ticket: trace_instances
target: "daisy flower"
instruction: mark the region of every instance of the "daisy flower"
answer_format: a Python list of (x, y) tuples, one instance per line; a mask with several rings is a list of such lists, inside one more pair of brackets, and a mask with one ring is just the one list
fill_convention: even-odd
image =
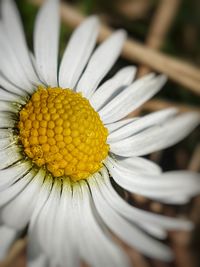
[(121, 188), (163, 203), (182, 204), (200, 192), (200, 179), (196, 173), (184, 171), (163, 173), (159, 166), (141, 156), (171, 146), (186, 136), (199, 124), (199, 115), (195, 113), (179, 115), (175, 107), (163, 110), (142, 117), (123, 119), (132, 111), (136, 109), (160, 90), (167, 79), (163, 76), (149, 75), (134, 81), (136, 70), (133, 66), (123, 68), (107, 81), (100, 83), (119, 56), (127, 34), (122, 30), (117, 31), (95, 49), (99, 28), (99, 21), (95, 16), (89, 17), (74, 32), (64, 52), (58, 69), (59, 9), (59, 0), (46, 0), (36, 19), (34, 34), (34, 55), (30, 52), (26, 44), (21, 21), (14, 0), (2, 0), (1, 4), (0, 39), (0, 53), (1, 57), (0, 70), (0, 240), (0, 254), (3, 258), (12, 243), (26, 228), (28, 233), (28, 266), (35, 267), (45, 266), (76, 267), (83, 261), (94, 267), (128, 267), (130, 263), (125, 253), (114, 241), (114, 235), (147, 256), (169, 261), (173, 256), (169, 248), (161, 240), (166, 238), (167, 230), (182, 229), (187, 230), (192, 228), (192, 224), (187, 220), (171, 218), (141, 210), (128, 204), (118, 193), (115, 188)]

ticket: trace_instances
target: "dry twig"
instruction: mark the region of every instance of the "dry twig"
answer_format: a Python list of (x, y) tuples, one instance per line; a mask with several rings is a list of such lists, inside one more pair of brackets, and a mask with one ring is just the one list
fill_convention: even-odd
[[(162, 0), (160, 1), (159, 2), (158, 7), (153, 17), (145, 43), (150, 48), (159, 50), (162, 46), (166, 37), (167, 34), (172, 24), (174, 18), (176, 14), (181, 1), (182, 0)], [(151, 70), (146, 66), (141, 66), (138, 71), (138, 76), (142, 76), (149, 72)]]
[(13, 265), (21, 254), (22, 254), (24, 250), (25, 251), (27, 243), (27, 239), (25, 238), (26, 239), (21, 239), (17, 241), (16, 242), (11, 248), (5, 260), (1, 263), (0, 262), (0, 267), (9, 267), (13, 266)]
[(127, 18), (132, 20), (141, 18), (147, 15), (147, 13), (153, 4), (153, 1), (147, 0), (120, 0), (116, 1), (116, 0), (112, 2), (114, 2), (114, 7), (117, 11), (120, 14)]
[(198, 144), (195, 149), (194, 151), (188, 167), (188, 171), (189, 170), (196, 172), (200, 171), (200, 144)]
[(155, 111), (170, 107), (174, 107), (178, 108), (180, 112), (190, 112), (188, 111), (196, 112), (200, 113), (200, 108), (198, 107), (193, 106), (185, 104), (182, 104), (175, 102), (165, 100), (157, 99), (153, 99), (147, 102), (142, 106), (142, 110), (147, 111)]

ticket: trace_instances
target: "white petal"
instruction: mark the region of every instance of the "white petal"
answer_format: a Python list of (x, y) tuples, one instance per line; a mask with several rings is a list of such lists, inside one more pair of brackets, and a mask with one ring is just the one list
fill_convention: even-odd
[(1, 214), (3, 222), (7, 225), (16, 229), (22, 229), (27, 225), (29, 220), (31, 216), (41, 188), (45, 176), (45, 172), (42, 168), (40, 170), (24, 190), (5, 206), (2, 209), (2, 214)]
[[(111, 230), (114, 233), (125, 242), (129, 245), (137, 249), (141, 252), (150, 257), (165, 260), (172, 260), (172, 254), (169, 248), (163, 244), (146, 235), (142, 232), (138, 228), (131, 224), (121, 216), (113, 209), (109, 205), (101, 193), (97, 183), (94, 179), (90, 179), (89, 182), (95, 205), (100, 215), (103, 220)], [(96, 175), (97, 180), (98, 179), (98, 175)]]
[(18, 181), (3, 191), (1, 192), (0, 197), (0, 207), (4, 206), (4, 205), (10, 201), (23, 191), (24, 188), (28, 185), (35, 175), (35, 171), (31, 170), (31, 171)]
[(119, 56), (124, 42), (126, 37), (126, 35), (124, 31), (120, 30), (115, 33), (110, 37), (103, 43), (98, 47), (92, 56), (85, 71), (82, 76), (77, 86), (77, 90), (78, 92), (82, 92), (85, 97), (89, 97), (96, 89), (101, 81), (113, 65)]
[(64, 265), (71, 267), (80, 267), (80, 257), (78, 249), (76, 244), (77, 242), (77, 238), (79, 235), (79, 229), (74, 227), (74, 215), (72, 199), (72, 193), (71, 182), (66, 178), (63, 182), (63, 188), (62, 193), (60, 198), (60, 202), (57, 208), (57, 214), (55, 218), (54, 230), (53, 230), (52, 234), (54, 237), (54, 241), (52, 245), (54, 246), (53, 252), (53, 256), (54, 260), (62, 266)]
[[(81, 233), (82, 233), (79, 239), (80, 251), (81, 249), (83, 260), (89, 264), (90, 266), (99, 267), (103, 266), (107, 267), (114, 266), (119, 267), (124, 266), (131, 266), (127, 258), (121, 249), (115, 245), (111, 238), (110, 234), (105, 230), (105, 225), (100, 226), (100, 222), (90, 195), (89, 188), (85, 182), (81, 182), (81, 186), (82, 192), (81, 192), (80, 188), (76, 187), (74, 189), (74, 198), (77, 198), (80, 216), (84, 214), (82, 217), (82, 221), (80, 226), (82, 230)], [(90, 255), (90, 257), (87, 256)]]
[(31, 218), (28, 230), (29, 241), (28, 244), (28, 256), (29, 264), (33, 264), (38, 261), (38, 257), (39, 259), (42, 252), (41, 245), (39, 241), (37, 223), (38, 223), (38, 219), (43, 208), (48, 199), (51, 192), (53, 180), (50, 176), (46, 176), (43, 184), (40, 191), (34, 211)]
[(3, 75), (10, 81), (11, 81), (16, 85), (21, 88), (25, 91), (29, 93), (33, 93), (33, 85), (29, 80), (26, 74), (21, 66), (21, 62), (17, 57), (15, 52), (12, 48), (7, 37), (4, 29), (1, 23), (0, 25), (0, 35), (2, 36), (0, 40), (0, 55), (1, 59), (0, 64), (0, 70)]
[(146, 232), (152, 236), (161, 240), (163, 240), (167, 238), (167, 231), (156, 225), (150, 224), (145, 222), (141, 222), (139, 225), (139, 227), (144, 229)]
[(2, 22), (5, 29), (5, 32), (8, 37), (10, 46), (12, 46), (12, 48), (15, 52), (15, 54), (18, 58), (19, 62), (20, 60), (21, 67), (30, 81), (31, 82), (35, 84), (35, 83), (39, 83), (38, 77), (37, 77), (30, 59), (29, 52), (26, 42), (23, 29), (22, 23), (15, 3), (11, 0), (6, 0), (8, 1), (2, 1)]
[(37, 75), (39, 78), (41, 82), (40, 85), (42, 83), (45, 87), (46, 82), (44, 81), (42, 76), (41, 75), (37, 65), (36, 59), (34, 54), (30, 51), (30, 57), (32, 62), (33, 68), (34, 66), (35, 71), (37, 74)]
[(10, 247), (14, 241), (16, 237), (17, 233), (16, 231), (8, 227), (3, 225), (4, 226), (0, 226), (0, 245), (1, 243), (0, 250), (0, 261), (5, 259), (5, 257)]
[(45, 253), (49, 258), (53, 258), (54, 250), (53, 252), (54, 245), (53, 247), (54, 239), (53, 232), (54, 228), (54, 224), (56, 219), (57, 210), (59, 205), (61, 189), (61, 185), (60, 181), (55, 181), (50, 195), (47, 201), (43, 207), (37, 221), (38, 233), (39, 241), (43, 250)]
[(111, 134), (111, 133), (116, 131), (122, 127), (129, 124), (130, 123), (138, 119), (139, 118), (132, 118), (128, 119), (124, 119), (113, 123), (107, 124), (105, 124), (107, 129), (109, 130), (109, 134)]
[(44, 81), (49, 85), (53, 86), (57, 86), (58, 57), (59, 27), (59, 5), (58, 0), (49, 0), (44, 3), (38, 14), (36, 21), (34, 35), (34, 48), (37, 66), (41, 76), (42, 76)]
[(25, 173), (29, 172), (30, 168), (31, 170), (31, 165), (29, 161), (21, 162), (20, 160), (20, 162), (5, 169), (1, 170), (0, 171), (0, 191), (4, 190), (10, 186), (10, 185), (14, 183), (19, 179), (25, 175)]
[(19, 150), (18, 146), (14, 145), (11, 146), (5, 149), (1, 150), (0, 151), (0, 159), (1, 157), (0, 166), (0, 170), (5, 168), (9, 166), (23, 158), (22, 152), (21, 154), (19, 151)]
[(74, 31), (66, 48), (63, 57), (60, 68), (59, 77), (59, 86), (66, 88), (75, 88), (75, 87), (82, 72), (93, 50), (95, 45), (99, 30), (99, 22), (96, 17), (92, 16), (87, 19)]
[(124, 87), (130, 85), (134, 78), (136, 73), (136, 68), (133, 66), (128, 66), (118, 71), (116, 75), (107, 81), (102, 84), (94, 93), (89, 100), (91, 104), (97, 111), (110, 101), (114, 96), (124, 89)]
[(111, 123), (119, 120), (123, 118), (131, 112), (136, 109), (153, 96), (160, 90), (166, 81), (166, 77), (162, 75), (153, 78), (151, 74), (138, 80), (124, 90), (119, 94), (109, 103), (99, 111), (99, 114), (104, 123)]
[(133, 170), (124, 168), (120, 163), (113, 160), (109, 158), (106, 163), (107, 168), (108, 167), (109, 171), (113, 178), (120, 186), (129, 191), (138, 194), (140, 194), (153, 199), (157, 199), (163, 202), (166, 202), (166, 200), (175, 197), (181, 196), (191, 197), (198, 194), (200, 191), (200, 176), (196, 173), (184, 171), (174, 172), (169, 172), (158, 175), (154, 175), (142, 174), (138, 173)]
[(15, 141), (11, 138), (3, 138), (5, 139), (0, 139), (0, 150), (3, 150), (9, 147), (10, 145), (15, 143)]
[(7, 101), (4, 101), (0, 100), (0, 112), (7, 112), (18, 113), (18, 112), (20, 109), (21, 105), (19, 105), (19, 104)]
[(14, 93), (20, 96), (25, 98), (26, 97), (29, 95), (23, 90), (15, 85), (11, 83), (10, 79), (6, 79), (1, 73), (0, 75), (0, 84), (2, 88), (3, 86), (3, 88), (11, 93)]
[(163, 201), (164, 203), (172, 205), (174, 204), (178, 205), (182, 205), (186, 204), (190, 201), (191, 197), (187, 195), (178, 195), (174, 196), (170, 196), (169, 198), (165, 198)]
[(3, 113), (0, 113), (0, 129), (7, 128), (14, 128), (14, 127), (16, 124), (16, 118), (9, 113), (5, 112), (1, 112)]
[(114, 143), (118, 141), (122, 140), (128, 137), (138, 133), (152, 126), (163, 123), (165, 120), (170, 118), (176, 114), (178, 112), (176, 108), (169, 108), (167, 109), (155, 112), (152, 113), (136, 120), (122, 127), (118, 130), (117, 130), (113, 133), (110, 134), (107, 141), (109, 142), (107, 143)]
[(111, 151), (116, 154), (127, 157), (134, 156), (139, 156), (144, 155), (166, 148), (175, 144), (183, 139), (191, 132), (196, 128), (200, 121), (200, 117), (198, 113), (193, 113), (192, 112), (188, 113), (182, 114), (158, 126), (155, 126), (135, 135), (120, 141), (111, 144)]
[(101, 189), (102, 194), (107, 201), (114, 210), (126, 218), (131, 221), (150, 234), (155, 237), (161, 239), (165, 239), (167, 235), (167, 234), (166, 230), (161, 227), (157, 224), (145, 221), (144, 218), (142, 220), (136, 216), (137, 212), (135, 212), (134, 206), (133, 208), (122, 199), (119, 196), (113, 189), (109, 180), (109, 175), (105, 168), (101, 171), (102, 177), (103, 175), (103, 180), (98, 179), (98, 183)]
[(11, 138), (13, 138), (13, 131), (10, 129), (0, 129), (0, 139)]
[[(30, 237), (35, 239), (35, 245), (38, 243), (42, 250), (43, 250), (50, 260), (52, 259), (54, 262), (54, 257), (55, 253), (54, 248), (57, 250), (61, 248), (59, 247), (55, 247), (54, 242), (56, 238), (54, 234), (54, 229), (56, 221), (58, 208), (59, 208), (61, 191), (62, 191), (61, 186), (61, 181), (57, 180), (54, 181), (52, 191), (50, 187), (49, 187), (52, 182), (52, 179), (51, 182), (45, 182), (49, 184), (45, 194), (46, 194), (45, 200), (42, 204), (42, 206), (39, 202), (36, 209), (38, 209), (37, 210), (33, 217), (31, 221), (31, 225), (29, 230), (30, 234)], [(36, 253), (35, 257), (34, 256), (34, 255), (31, 257), (35, 258), (36, 256), (37, 257), (38, 252), (36, 247)]]
[(115, 210), (126, 218), (138, 224), (139, 225), (143, 224), (143, 225), (146, 229), (147, 225), (154, 226), (159, 229), (168, 230), (179, 230), (177, 229), (191, 230), (193, 226), (191, 222), (183, 219), (172, 218), (165, 216), (156, 214), (134, 207), (129, 204), (118, 195), (112, 186), (110, 181), (108, 172), (107, 172), (104, 167), (101, 171), (102, 176), (104, 180), (102, 184), (101, 179), (97, 180), (99, 184), (101, 181), (102, 193), (103, 194), (110, 204)]
[(161, 173), (162, 171), (160, 167), (155, 163), (147, 159), (139, 157), (124, 158), (124, 157), (117, 156), (115, 155), (114, 159), (116, 160), (116, 164), (117, 163), (125, 169), (136, 172), (142, 174), (148, 174), (157, 175)]
[(15, 138), (11, 135), (9, 136), (4, 138), (0, 138), (0, 150), (3, 150), (7, 148), (11, 145), (15, 144), (16, 142)]
[(5, 90), (1, 88), (0, 89), (0, 100), (7, 101), (11, 101), (15, 103), (16, 103), (16, 102), (24, 105), (26, 103), (24, 99), (21, 97), (15, 94)]

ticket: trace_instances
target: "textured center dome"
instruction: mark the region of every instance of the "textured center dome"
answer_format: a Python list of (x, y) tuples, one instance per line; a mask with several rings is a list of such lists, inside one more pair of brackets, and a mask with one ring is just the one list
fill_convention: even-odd
[(97, 112), (91, 106), (88, 100), (79, 93), (74, 92), (70, 89), (54, 88), (38, 86), (38, 89), (32, 96), (26, 105), (21, 109), (18, 124), (20, 140), (23, 145), (25, 154), (38, 166), (45, 166), (50, 173), (55, 177), (68, 176), (74, 181), (86, 178), (99, 170), (102, 166), (102, 162), (106, 157), (110, 148), (106, 143), (108, 131), (103, 124)]

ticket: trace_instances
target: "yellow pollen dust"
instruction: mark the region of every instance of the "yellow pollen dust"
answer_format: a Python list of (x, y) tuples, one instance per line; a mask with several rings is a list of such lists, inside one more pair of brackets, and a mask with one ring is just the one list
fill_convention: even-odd
[(40, 167), (44, 165), (54, 177), (68, 176), (74, 181), (84, 179), (96, 172), (102, 167), (102, 162), (108, 154), (109, 147), (106, 143), (108, 132), (101, 121), (99, 115), (91, 106), (88, 100), (83, 97), (80, 93), (76, 93), (69, 89), (53, 88), (49, 87), (47, 88), (39, 86), (37, 91), (33, 94), (28, 103), (24, 106), (20, 112), (18, 127), (20, 140), (22, 143), (26, 154), (34, 163)]

